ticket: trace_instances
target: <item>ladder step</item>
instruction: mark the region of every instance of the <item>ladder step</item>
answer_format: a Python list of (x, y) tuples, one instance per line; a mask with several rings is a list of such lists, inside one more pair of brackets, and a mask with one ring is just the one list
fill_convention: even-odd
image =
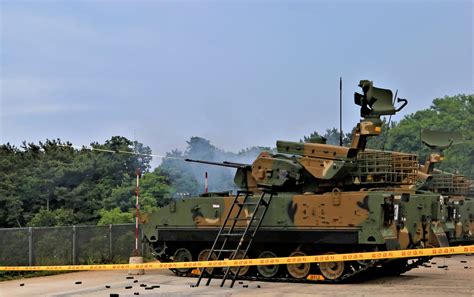
[(229, 253), (235, 252), (235, 250), (229, 249), (222, 249), (220, 250), (214, 250), (214, 252)]
[(223, 233), (225, 234), (221, 234), (221, 236), (230, 236), (228, 237), (237, 236), (242, 236), (245, 234), (241, 233)]
[[(247, 217), (249, 218), (230, 218), (227, 220), (232, 221), (230, 220), (237, 221), (250, 221), (251, 219), (251, 217)], [(260, 219), (260, 217), (256, 217), (250, 222), (248, 223), (251, 223), (253, 225), (254, 223), (259, 221)], [(225, 227), (229, 229), (231, 228), (229, 227)]]
[(237, 205), (242, 206), (254, 206), (259, 204), (260, 203), (252, 202), (245, 202), (243, 203), (240, 202), (236, 203)]

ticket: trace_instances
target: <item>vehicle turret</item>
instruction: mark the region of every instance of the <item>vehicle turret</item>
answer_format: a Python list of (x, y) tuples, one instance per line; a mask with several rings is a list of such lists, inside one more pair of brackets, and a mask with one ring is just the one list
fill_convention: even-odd
[(426, 146), (430, 148), (430, 152), (424, 164), (425, 165), (420, 165), (418, 177), (420, 189), (425, 189), (443, 194), (466, 194), (469, 186), (467, 178), (461, 175), (443, 172), (441, 170), (435, 169), (435, 164), (442, 162), (444, 159), (444, 151), (454, 145), (462, 143), (463, 140), (461, 132), (424, 129), (421, 132), (421, 140)]
[[(407, 154), (366, 151), (367, 137), (380, 135), (382, 128), (381, 116), (394, 115), (407, 104), (407, 99), (394, 98), (391, 90), (374, 87), (372, 81), (361, 80), (358, 86), (362, 88), (362, 93), (354, 93), (354, 102), (360, 106), (361, 119), (354, 130), (351, 146), (347, 147), (326, 144), (324, 138), (315, 139), (309, 143), (285, 141), (279, 140), (276, 144), (277, 153), (262, 152), (251, 165), (237, 167), (237, 172), (234, 181), (241, 188), (258, 192), (260, 188), (274, 188), (281, 192), (298, 192), (305, 193), (309, 192), (320, 193), (329, 191), (335, 187), (343, 187), (349, 189), (364, 187), (368, 185), (387, 186), (415, 181), (415, 178), (407, 179), (405, 175), (416, 174), (416, 156)], [(229, 167), (230, 162), (224, 162), (216, 165)], [(398, 109), (394, 105), (395, 101), (403, 103)]]

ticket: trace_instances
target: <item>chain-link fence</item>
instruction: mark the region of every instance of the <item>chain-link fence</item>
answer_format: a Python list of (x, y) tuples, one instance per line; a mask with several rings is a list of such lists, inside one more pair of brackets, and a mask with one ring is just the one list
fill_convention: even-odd
[[(121, 225), (91, 226), (45, 227), (13, 228), (0, 228), (0, 266), (53, 265), (96, 264), (101, 263), (123, 263), (127, 262), (135, 247), (135, 224), (122, 224)], [(140, 244), (141, 251), (144, 256), (150, 256), (147, 245)]]

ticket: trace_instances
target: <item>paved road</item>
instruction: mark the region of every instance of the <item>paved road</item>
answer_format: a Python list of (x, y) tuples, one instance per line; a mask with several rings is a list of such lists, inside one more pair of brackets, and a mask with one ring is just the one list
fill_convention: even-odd
[[(127, 275), (125, 271), (99, 271), (77, 272), (58, 275), (10, 281), (0, 282), (0, 297), (21, 296), (80, 296), (84, 297), (99, 296), (110, 296), (110, 294), (119, 294), (119, 296), (149, 296), (187, 296), (191, 295), (200, 296), (256, 296), (300, 296), (304, 295), (321, 296), (386, 296), (391, 295), (399, 297), (410, 296), (474, 296), (474, 256), (457, 256), (449, 258), (436, 258), (432, 260), (432, 268), (422, 267), (411, 271), (399, 277), (388, 277), (372, 279), (363, 283), (335, 285), (325, 284), (309, 284), (254, 282), (246, 281), (242, 284), (236, 284), (234, 288), (219, 288), (217, 279), (208, 287), (203, 286), (194, 288), (189, 285), (195, 284), (196, 279), (176, 277), (170, 271), (147, 271), (146, 275), (136, 276), (132, 279), (126, 279)], [(147, 290), (139, 284), (154, 285), (161, 286), (152, 290)], [(438, 266), (448, 265), (447, 270)], [(74, 284), (79, 280), (83, 284)], [(127, 290), (128, 285), (133, 288)]]

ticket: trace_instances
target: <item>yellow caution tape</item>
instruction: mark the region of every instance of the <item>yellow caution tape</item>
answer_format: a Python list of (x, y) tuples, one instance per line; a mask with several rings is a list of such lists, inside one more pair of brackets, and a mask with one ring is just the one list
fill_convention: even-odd
[(0, 266), (0, 271), (64, 271), (71, 270), (75, 271), (90, 270), (118, 270), (141, 269), (151, 270), (156, 269), (198, 268), (211, 267), (226, 267), (245, 266), (268, 265), (293, 264), (306, 263), (331, 262), (361, 260), (372, 260), (402, 258), (415, 258), (429, 256), (436, 256), (462, 254), (470, 254), (474, 253), (474, 245), (464, 246), (402, 250), (356, 253), (334, 254), (294, 257), (265, 258), (255, 259), (222, 260), (214, 261), (203, 261), (181, 262), (130, 264), (114, 264), (92, 265), (73, 265), (51, 266)]

